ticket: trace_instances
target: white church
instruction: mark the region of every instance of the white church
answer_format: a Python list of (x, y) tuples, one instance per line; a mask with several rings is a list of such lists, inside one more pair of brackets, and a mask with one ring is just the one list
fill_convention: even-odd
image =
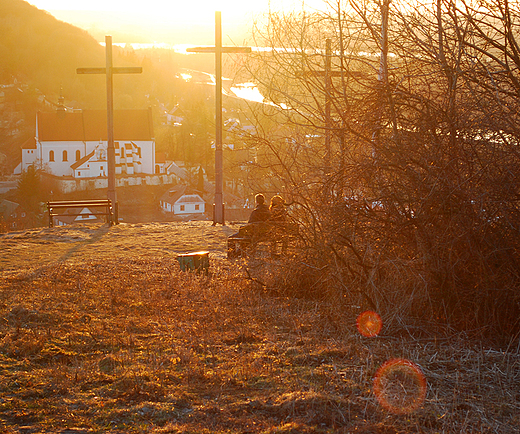
[[(38, 112), (36, 119), (36, 136), (25, 144), (22, 149), (22, 162), (15, 172), (25, 171), (31, 165), (35, 165), (50, 174), (61, 177), (82, 178), (107, 177), (107, 110), (79, 110), (69, 111), (59, 110), (51, 112)], [(155, 174), (164, 172), (163, 164), (155, 162), (155, 143), (151, 110), (114, 110), (114, 139), (116, 162), (115, 173), (121, 175)]]

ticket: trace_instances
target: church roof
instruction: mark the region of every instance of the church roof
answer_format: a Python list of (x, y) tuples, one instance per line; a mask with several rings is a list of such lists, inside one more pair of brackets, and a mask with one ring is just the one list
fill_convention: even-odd
[(178, 202), (183, 202), (204, 203), (204, 201), (200, 195), (194, 190), (190, 188), (185, 185), (177, 185), (168, 191), (164, 193), (160, 199), (162, 202), (169, 203), (173, 205)]
[[(38, 137), (40, 141), (90, 141), (107, 140), (107, 110), (84, 110), (80, 112), (38, 112)], [(135, 110), (114, 110), (114, 140), (145, 141), (152, 140), (154, 136), (151, 109), (145, 110), (133, 109)]]
[(22, 146), (22, 149), (37, 149), (36, 143), (36, 139), (34, 137), (30, 137)]

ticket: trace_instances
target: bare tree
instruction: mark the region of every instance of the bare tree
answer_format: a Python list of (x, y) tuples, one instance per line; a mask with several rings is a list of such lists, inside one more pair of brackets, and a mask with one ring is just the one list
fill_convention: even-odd
[(299, 206), (294, 212), (305, 227), (309, 254), (316, 269), (329, 276), (321, 281), (337, 287), (347, 298), (356, 294), (393, 318), (395, 311), (442, 321), (464, 328), (486, 327), (509, 332), (520, 311), (519, 296), (514, 289), (518, 283), (518, 181), (518, 71), (520, 56), (516, 38), (520, 15), (507, 1), (456, 2), (452, 0), (432, 0), (411, 6), (403, 1), (331, 2), (324, 12), (270, 16), (266, 27), (257, 29), (255, 44), (270, 47), (254, 58), (248, 69), (273, 104), (257, 115), (266, 127), (255, 145), (265, 150), (264, 167)]

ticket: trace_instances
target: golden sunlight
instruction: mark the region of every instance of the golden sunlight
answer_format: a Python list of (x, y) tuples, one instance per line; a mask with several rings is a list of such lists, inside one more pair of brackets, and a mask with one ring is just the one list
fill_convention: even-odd
[(272, 9), (300, 9), (306, 5), (323, 3), (319, 1), (287, 0), (278, 0), (271, 4), (271, 0), (258, 0), (254, 2), (245, 2), (241, 0), (195, 0), (184, 2), (173, 2), (169, 0), (150, 0), (140, 3), (130, 3), (125, 0), (91, 0), (84, 2), (65, 0), (29, 0), (30, 3), (39, 8), (50, 11), (78, 10), (87, 11), (102, 11), (119, 12), (164, 18), (169, 15), (173, 18), (180, 15), (189, 15), (196, 16), (211, 11), (219, 10), (225, 13), (233, 14), (247, 11), (254, 12)]
[(84, 29), (99, 41), (103, 40), (105, 35), (109, 34), (113, 36), (115, 42), (130, 43), (164, 43), (172, 45), (187, 44), (205, 45), (213, 43), (214, 33), (214, 11), (222, 11), (223, 36), (227, 44), (241, 43), (247, 36), (252, 24), (259, 16), (270, 11), (316, 9), (326, 7), (326, 0), (258, 0), (254, 2), (245, 2), (241, 0), (195, 0), (179, 2), (168, 0), (149, 0), (145, 2), (131, 2), (120, 0), (97, 0), (81, 1), (59, 0), (28, 0), (28, 2), (40, 9), (45, 10), (58, 19)]

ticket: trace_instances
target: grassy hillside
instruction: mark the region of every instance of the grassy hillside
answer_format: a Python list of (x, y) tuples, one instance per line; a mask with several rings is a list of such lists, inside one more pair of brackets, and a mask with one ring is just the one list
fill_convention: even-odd
[[(425, 324), (412, 328), (386, 321), (378, 338), (363, 337), (355, 326), (360, 307), (346, 305), (339, 300), (323, 302), (280, 296), (280, 282), (269, 281), (269, 270), (284, 265), (278, 262), (230, 262), (224, 259), (225, 239), (235, 228), (200, 223), (124, 224), (116, 227), (82, 226), (33, 230), (0, 236), (0, 428), (3, 432), (232, 433), (403, 433), (516, 432), (520, 423), (520, 349), (514, 346), (500, 351), (446, 330), (433, 330)], [(209, 276), (181, 273), (175, 255), (197, 249), (211, 250)], [(405, 370), (388, 370), (378, 377), (379, 367), (396, 357), (412, 361), (425, 375), (427, 396), (417, 402), (419, 380)], [(383, 389), (374, 394), (374, 378), (385, 379)], [(297, 261), (290, 266), (306, 267)]]

